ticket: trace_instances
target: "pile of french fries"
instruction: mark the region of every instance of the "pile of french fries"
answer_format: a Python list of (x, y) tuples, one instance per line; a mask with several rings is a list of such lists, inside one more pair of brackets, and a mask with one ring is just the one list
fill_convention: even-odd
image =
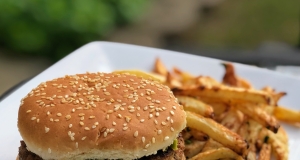
[(154, 67), (153, 73), (148, 73), (137, 71), (126, 71), (136, 75), (157, 80), (169, 86), (172, 90), (177, 98), (179, 103), (183, 105), (187, 115), (187, 127), (183, 132), (183, 137), (185, 140), (185, 154), (187, 159), (196, 160), (232, 159), (263, 160), (270, 160), (273, 154), (277, 160), (287, 160), (289, 152), (288, 145), (288, 138), (286, 132), (280, 125), (278, 121), (283, 121), (292, 125), (299, 126), (300, 118), (300, 112), (282, 106), (278, 106), (277, 103), (286, 93), (282, 92), (277, 92), (272, 88), (268, 86), (261, 89), (256, 89), (246, 80), (236, 75), (232, 64), (228, 63), (223, 64), (225, 71), (222, 82), (219, 82), (208, 76), (194, 76), (174, 66), (173, 70), (168, 70), (159, 58), (157, 58)]

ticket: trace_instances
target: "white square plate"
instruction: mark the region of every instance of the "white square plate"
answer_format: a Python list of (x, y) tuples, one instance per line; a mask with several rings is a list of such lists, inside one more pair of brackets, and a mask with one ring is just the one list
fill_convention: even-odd
[[(25, 96), (29, 91), (43, 81), (44, 81), (68, 74), (73, 74), (89, 72), (109, 72), (114, 70), (127, 69), (137, 69), (149, 71), (152, 69), (156, 57), (160, 57), (169, 69), (175, 65), (183, 70), (188, 71), (196, 75), (208, 75), (220, 81), (225, 69), (220, 65), (221, 60), (219, 60), (170, 51), (130, 45), (106, 42), (92, 42), (82, 47), (75, 51), (35, 77), (2, 101), (0, 104), (0, 154), (0, 159), (14, 159), (18, 153), (19, 142), (21, 139), (17, 127), (17, 118), (18, 110), (21, 98)], [(300, 110), (300, 101), (299, 97), (300, 93), (300, 80), (293, 77), (286, 76), (272, 71), (251, 66), (239, 64), (235, 64), (237, 74), (249, 80), (255, 87), (260, 88), (267, 85), (274, 87), (279, 91), (284, 91), (288, 93), (280, 102), (281, 105)], [(300, 129), (287, 125), (282, 124), (288, 132), (289, 140), (290, 154), (289, 159), (298, 160), (300, 156)]]

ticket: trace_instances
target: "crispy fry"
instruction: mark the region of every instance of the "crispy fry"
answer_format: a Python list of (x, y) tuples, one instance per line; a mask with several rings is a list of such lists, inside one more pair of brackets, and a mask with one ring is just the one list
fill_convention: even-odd
[(156, 58), (154, 67), (154, 71), (153, 69), (154, 73), (155, 73), (159, 74), (163, 76), (166, 76), (168, 72), (167, 68), (165, 66), (159, 58)]
[(192, 127), (190, 132), (193, 138), (194, 139), (200, 141), (205, 141), (209, 138), (208, 135), (200, 131), (193, 128)]
[(291, 109), (285, 108), (287, 107), (277, 106), (279, 107), (274, 107), (274, 113), (273, 113), (275, 117), (279, 120), (290, 123), (300, 123), (300, 111), (296, 111)]
[(193, 112), (201, 115), (205, 117), (213, 118), (214, 114), (213, 112), (213, 108), (210, 106), (202, 102), (201, 101), (191, 97), (185, 96), (176, 96), (176, 99), (177, 97), (179, 103), (183, 105), (184, 109), (184, 110), (188, 111), (192, 111)]
[(275, 154), (276, 158), (279, 160), (287, 160), (288, 158), (288, 145), (287, 147), (288, 142), (288, 138), (286, 133), (284, 129), (281, 127), (282, 128), (279, 128), (277, 135), (272, 132), (268, 130), (264, 129), (260, 132), (259, 138), (259, 142), (261, 142), (257, 144), (262, 146), (261, 147), (263, 146), (263, 143), (267, 143), (271, 145), (272, 150)]
[(173, 76), (170, 72), (168, 72), (166, 78), (167, 76), (166, 80), (167, 84), (170, 88), (181, 88), (182, 86), (182, 85), (181, 81), (180, 81)]
[(216, 141), (211, 138), (209, 138), (205, 144), (202, 150), (202, 152), (204, 152), (210, 150), (219, 148), (224, 147), (223, 145)]
[(173, 89), (176, 95), (186, 95), (194, 97), (196, 96), (214, 98), (228, 103), (232, 101), (239, 102), (262, 103), (261, 104), (275, 105), (275, 102), (273, 98), (270, 94), (269, 94), (265, 92), (257, 90), (240, 88), (235, 88), (224, 86), (213, 87), (207, 86), (199, 86), (201, 87), (187, 88), (181, 88)]
[(272, 116), (265, 112), (262, 108), (257, 105), (248, 103), (240, 103), (232, 105), (233, 106), (237, 109), (244, 113), (246, 115), (250, 117), (254, 120), (259, 123), (263, 126), (272, 131), (275, 133), (277, 133), (278, 129), (280, 126), (278, 122), (275, 117)]
[(271, 158), (271, 148), (270, 144), (264, 143), (259, 153), (259, 157), (258, 160), (270, 160)]
[(192, 141), (188, 144), (185, 145), (185, 149), (184, 152), (186, 157), (190, 158), (198, 154), (203, 148), (206, 142), (207, 141), (199, 141), (195, 140), (193, 141)]
[(223, 84), (230, 86), (237, 87), (239, 87), (247, 89), (252, 88), (250, 83), (248, 81), (237, 76), (236, 76), (235, 72), (234, 67), (231, 63), (223, 63), (223, 65), (225, 68), (225, 73), (223, 77)]
[(187, 83), (185, 82), (192, 80), (190, 79), (196, 78), (194, 76), (187, 72), (182, 71), (178, 68), (177, 67), (173, 67), (173, 70), (175, 74), (179, 75), (182, 82), (183, 83)]
[(166, 80), (166, 78), (160, 75), (154, 73), (150, 73), (138, 70), (117, 70), (112, 73), (128, 74), (135, 75), (139, 77), (143, 77), (142, 78), (155, 80), (159, 82), (164, 83)]
[(194, 128), (205, 133), (206, 134), (210, 137), (219, 142), (225, 146), (233, 150), (239, 154), (245, 156), (245, 155), (247, 148), (247, 143), (237, 134), (233, 132), (221, 125), (211, 119), (205, 118), (200, 115), (188, 111), (186, 112), (187, 116), (187, 125), (192, 128)]
[(276, 103), (281, 99), (279, 98), (281, 98), (286, 95), (286, 92), (279, 92), (277, 93), (274, 88), (270, 87), (271, 86), (267, 86), (261, 89), (261, 90), (271, 94), (273, 97)]
[(199, 154), (191, 158), (191, 160), (200, 160), (198, 159), (205, 160), (215, 160), (223, 158), (227, 158), (239, 160), (243, 160), (243, 158), (239, 155), (237, 154), (233, 151), (228, 148), (222, 147), (223, 148), (214, 149), (199, 153)]
[(234, 132), (237, 132), (240, 127), (242, 124), (244, 120), (244, 114), (237, 110), (231, 109), (232, 110), (228, 111), (224, 117), (222, 117), (222, 121), (221, 119), (220, 124), (221, 124), (227, 128)]

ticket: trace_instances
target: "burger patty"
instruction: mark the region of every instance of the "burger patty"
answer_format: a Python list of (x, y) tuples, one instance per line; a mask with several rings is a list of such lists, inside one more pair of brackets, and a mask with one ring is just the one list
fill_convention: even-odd
[[(184, 144), (184, 140), (181, 135), (177, 138), (178, 142), (177, 147), (178, 148), (177, 150), (173, 150), (173, 149), (169, 147), (166, 151), (159, 150), (157, 153), (158, 154), (143, 157), (138, 160), (185, 160), (184, 150), (185, 146)], [(27, 150), (27, 149), (26, 145), (24, 141), (21, 141), (21, 145), (19, 148), (19, 160), (43, 160), (42, 158), (35, 154)]]

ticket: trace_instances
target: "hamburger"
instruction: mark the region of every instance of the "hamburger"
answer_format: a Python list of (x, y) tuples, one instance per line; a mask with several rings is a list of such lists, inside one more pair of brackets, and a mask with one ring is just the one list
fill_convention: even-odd
[(184, 143), (180, 133), (186, 127), (186, 115), (182, 106), (178, 104), (177, 100), (171, 91), (168, 87), (158, 82), (133, 75), (128, 74), (108, 73), (87, 73), (85, 74), (69, 75), (42, 83), (32, 90), (26, 97), (22, 99), (18, 114), (18, 128), (22, 139), (18, 159), (23, 160), (64, 159), (150, 159), (157, 160), (174, 159), (178, 160), (185, 159), (184, 152)]

